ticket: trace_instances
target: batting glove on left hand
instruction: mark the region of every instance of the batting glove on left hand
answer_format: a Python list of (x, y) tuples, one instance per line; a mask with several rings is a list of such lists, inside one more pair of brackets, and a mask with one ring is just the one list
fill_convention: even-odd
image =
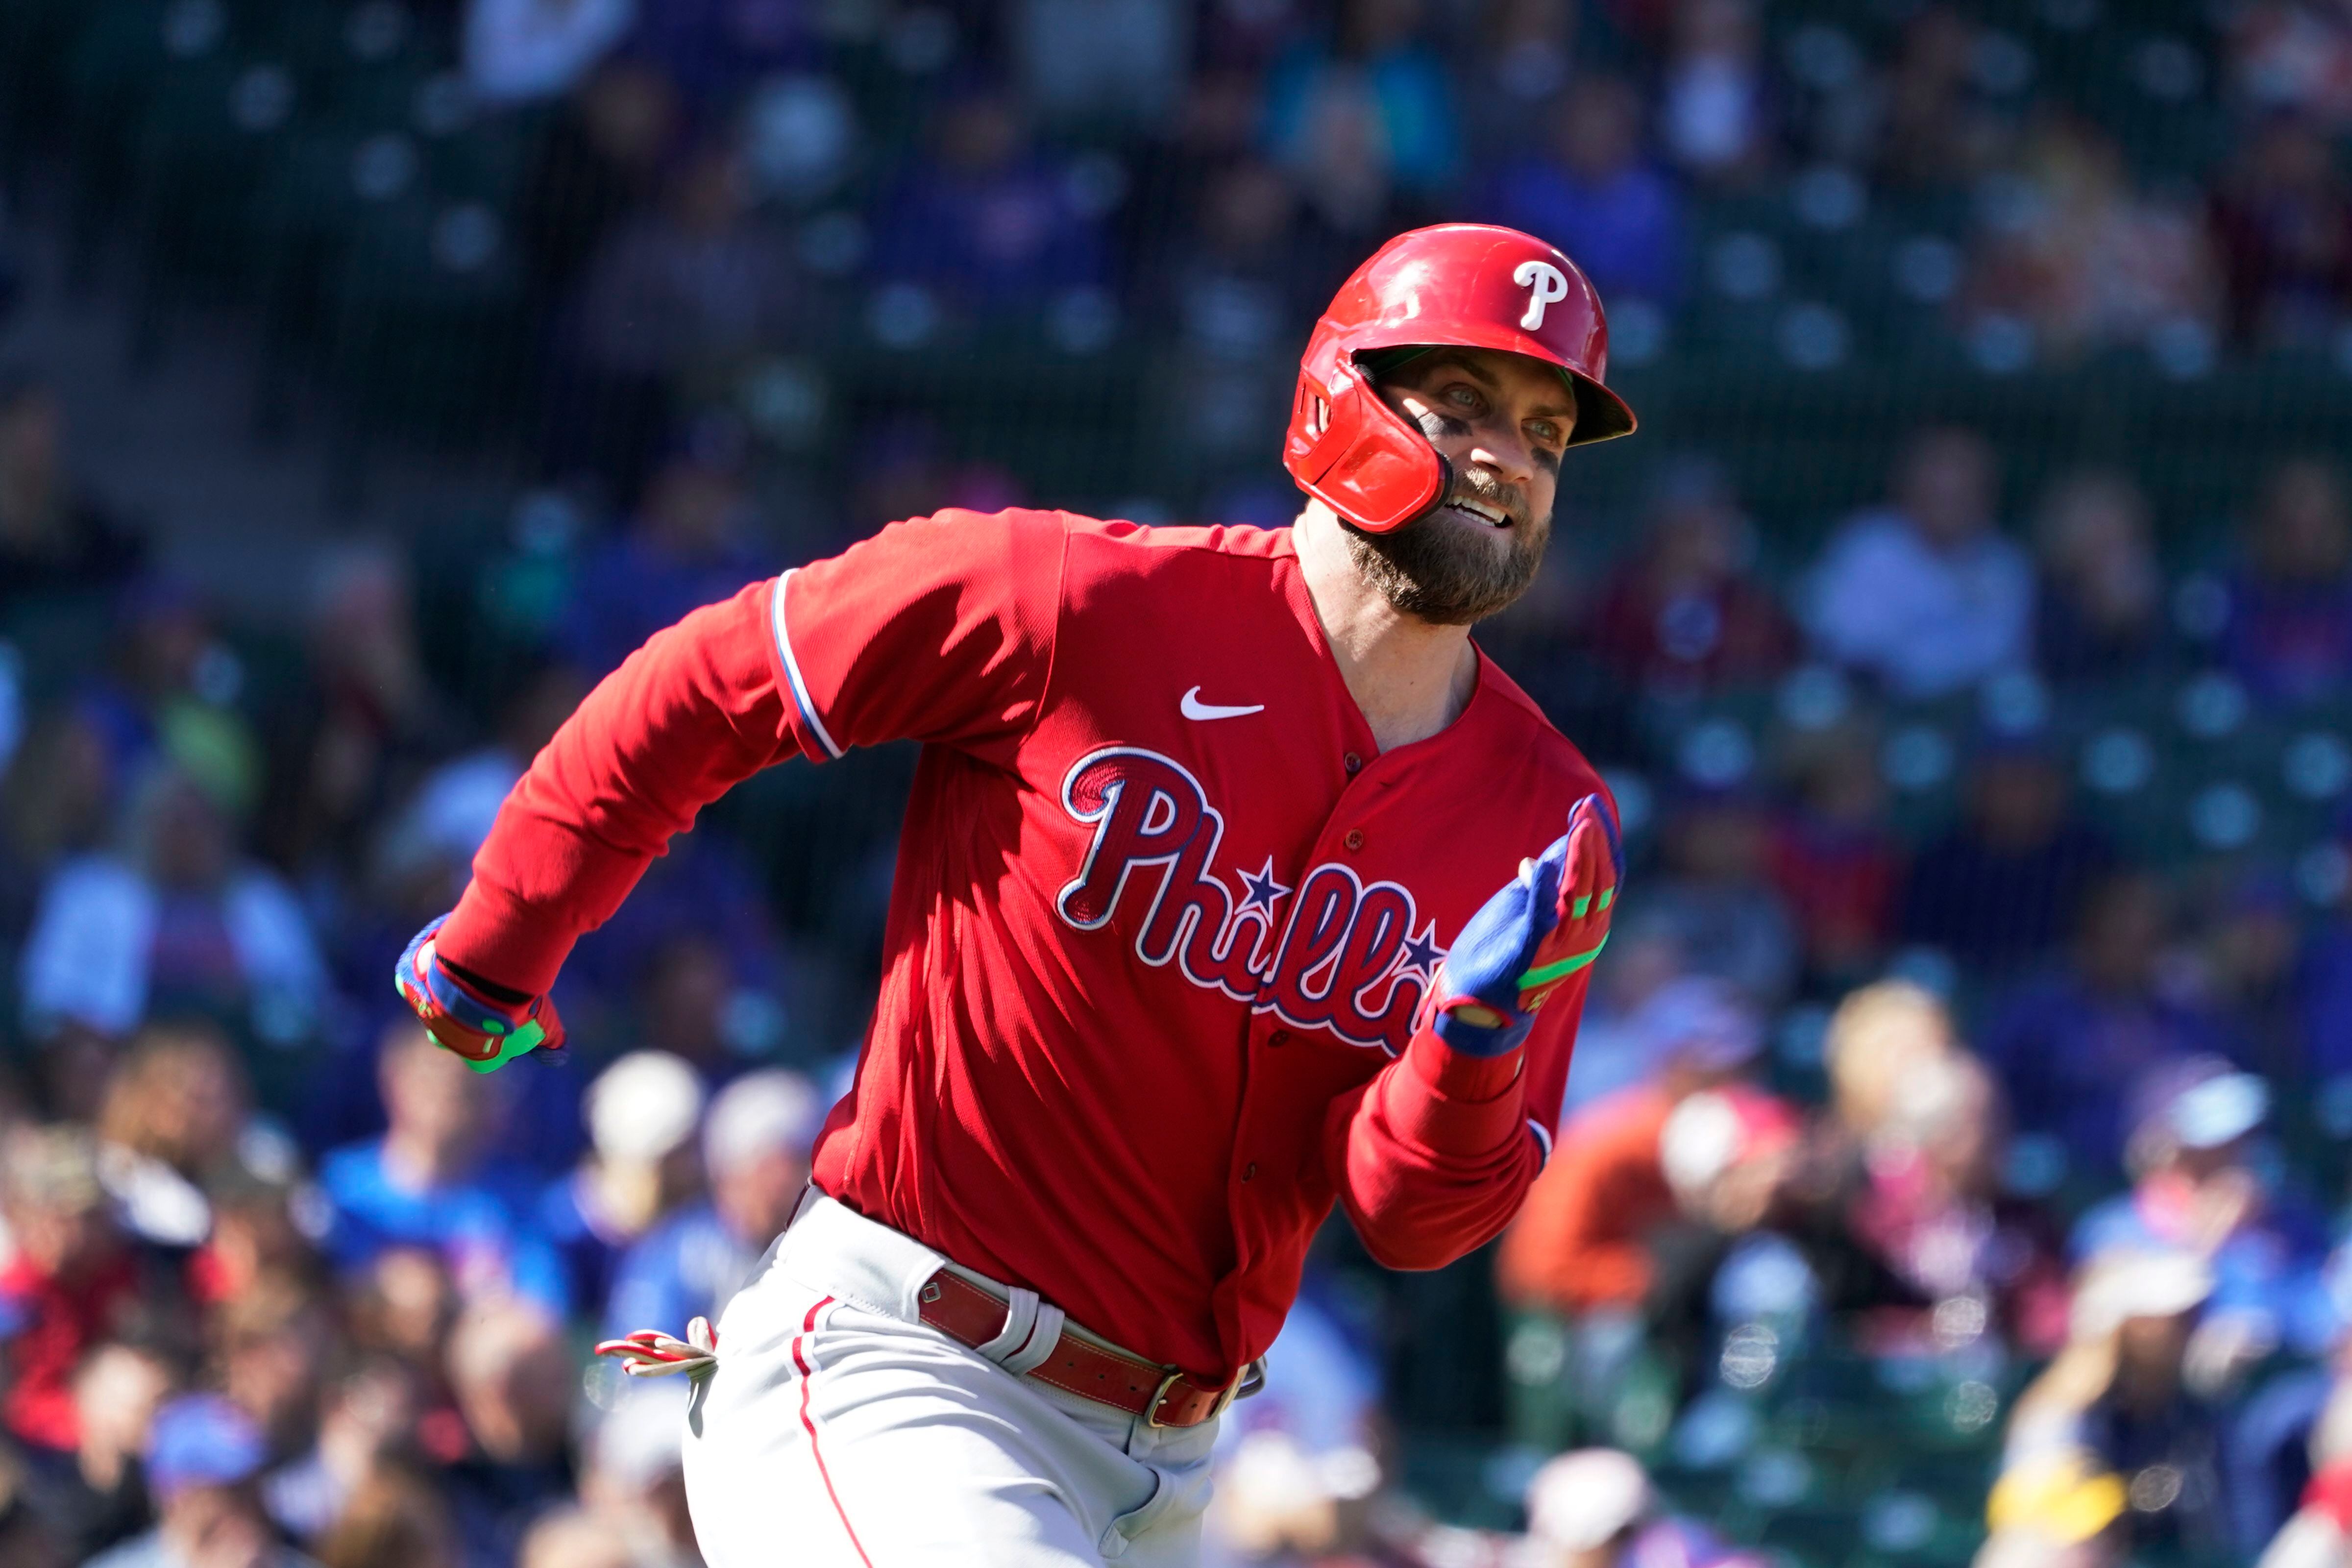
[(1447, 953), (1423, 1007), (1422, 1022), (1454, 1050), (1475, 1057), (1503, 1056), (1524, 1042), (1538, 1010), (1556, 990), (1591, 965), (1604, 947), (1624, 863), (1619, 827), (1604, 797), (1597, 793), (1579, 800), (1570, 814), (1568, 832), (1535, 859), (1522, 862), (1520, 875), (1490, 899), (1470, 921)]
[(395, 967), (395, 990), (425, 1024), (434, 1041), (460, 1058), (476, 1072), (488, 1072), (535, 1049), (560, 1050), (566, 1033), (551, 998), (542, 995), (512, 1005), (488, 997), (458, 979), (438, 957), (435, 939), (449, 916), (436, 918), (413, 939)]

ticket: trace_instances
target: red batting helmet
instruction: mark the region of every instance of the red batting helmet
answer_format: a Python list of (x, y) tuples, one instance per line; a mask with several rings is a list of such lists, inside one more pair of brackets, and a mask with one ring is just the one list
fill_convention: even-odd
[(1576, 394), (1578, 416), (1569, 444), (1584, 444), (1630, 433), (1637, 423), (1629, 406), (1603, 385), (1607, 333), (1601, 305), (1591, 283), (1563, 252), (1528, 235), (1503, 226), (1454, 223), (1412, 230), (1388, 242), (1348, 279), (1318, 323), (1305, 353), (1285, 450), (1286, 467), (1305, 490), (1366, 531), (1391, 531), (1442, 501), (1451, 483), (1448, 467), (1420, 430), (1401, 416), (1376, 394), (1359, 356), (1388, 348), (1446, 345), (1493, 349), (1528, 355), (1559, 368)]

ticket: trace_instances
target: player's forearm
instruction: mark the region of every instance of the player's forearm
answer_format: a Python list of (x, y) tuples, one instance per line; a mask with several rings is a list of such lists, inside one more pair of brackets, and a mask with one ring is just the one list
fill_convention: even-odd
[(1525, 1049), (1495, 1058), (1475, 1058), (1457, 1053), (1426, 1031), (1415, 1037), (1402, 1057), (1375, 1079), (1353, 1105), (1338, 1107), (1331, 1155), (1343, 1202), (1370, 1253), (1388, 1268), (1426, 1269), (1448, 1264), (1497, 1236), (1517, 1210), (1542, 1163), (1542, 1148), (1527, 1124)]
[(489, 837), (475, 858), (472, 880), (437, 941), (447, 960), (498, 984), (533, 994), (546, 992), (578, 937), (610, 917), (652, 858), (710, 802), (749, 774), (793, 753), (768, 631), (768, 583), (692, 614), (651, 639), (593, 690), (533, 763), (502, 806)]

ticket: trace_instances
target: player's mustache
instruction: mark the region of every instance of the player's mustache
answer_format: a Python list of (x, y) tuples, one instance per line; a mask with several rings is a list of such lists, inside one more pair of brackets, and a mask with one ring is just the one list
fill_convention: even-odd
[(1456, 472), (1444, 500), (1450, 501), (1457, 498), (1475, 500), (1504, 512), (1515, 526), (1527, 523), (1529, 514), (1528, 500), (1519, 487), (1482, 473), (1465, 470)]

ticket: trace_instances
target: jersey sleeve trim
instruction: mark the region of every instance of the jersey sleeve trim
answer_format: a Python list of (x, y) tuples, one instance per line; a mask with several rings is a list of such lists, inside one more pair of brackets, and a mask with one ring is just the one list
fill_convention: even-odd
[(1538, 1141), (1541, 1152), (1539, 1168), (1547, 1166), (1552, 1154), (1554, 1142), (1552, 1134), (1537, 1120), (1528, 1118), (1526, 1124)]
[(831, 758), (837, 760), (845, 755), (844, 750), (833, 740), (819, 716), (790, 640), (786, 613), (787, 585), (799, 568), (785, 571), (777, 580), (772, 597), (771, 621), (772, 633), (795, 707), (809, 731)]

